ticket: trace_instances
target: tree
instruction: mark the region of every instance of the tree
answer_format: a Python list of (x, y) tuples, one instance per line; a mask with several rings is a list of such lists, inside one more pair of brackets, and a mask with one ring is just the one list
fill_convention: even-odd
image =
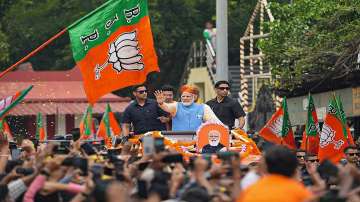
[[(2, 20), (3, 27), (9, 37), (9, 43), (11, 47), (10, 52), (10, 61), (7, 65), (14, 63), (55, 34), (81, 17), (106, 1), (102, 0), (90, 0), (86, 1), (70, 0), (17, 0), (8, 7)], [(35, 69), (40, 70), (49, 70), (68, 69), (74, 67), (74, 62), (72, 58), (69, 39), (66, 33), (45, 49), (30, 59)]]
[[(107, 0), (89, 0), (85, 1), (75, 0), (0, 0), (0, 21), (3, 29), (8, 39), (1, 37), (0, 40), (5, 40), (10, 48), (0, 50), (0, 60), (5, 64), (0, 64), (2, 70), (10, 65), (14, 63), (62, 29), (88, 13), (99, 6)], [(195, 40), (202, 39), (202, 32), (206, 21), (215, 20), (215, 16), (216, 0), (148, 0), (151, 24), (161, 72), (156, 78), (152, 80), (158, 83), (167, 83), (177, 86), (180, 82), (180, 78), (184, 68), (191, 44)], [(239, 40), (246, 27), (248, 20), (256, 2), (252, 0), (229, 0), (229, 64), (239, 65)], [(33, 65), (36, 70), (60, 70), (73, 68), (75, 64), (72, 57), (68, 35), (65, 34), (43, 50), (30, 59)], [(2, 50), (9, 59), (1, 60)]]
[(348, 49), (359, 43), (360, 33), (360, 0), (298, 0), (291, 4), (272, 3), (270, 6), (275, 18), (274, 22), (268, 24), (268, 27), (271, 31), (271, 36), (267, 39), (261, 40), (258, 45), (264, 51), (267, 60), (270, 64), (275, 81), (273, 85), (277, 89), (289, 91), (300, 87), (308, 82), (317, 82), (329, 77), (328, 73), (334, 72), (338, 76), (350, 71), (349, 67), (343, 64), (341, 61), (345, 54), (351, 54)]
[(7, 42), (7, 37), (1, 30), (1, 25), (0, 27), (0, 65), (4, 63), (8, 62), (9, 58), (9, 44)]

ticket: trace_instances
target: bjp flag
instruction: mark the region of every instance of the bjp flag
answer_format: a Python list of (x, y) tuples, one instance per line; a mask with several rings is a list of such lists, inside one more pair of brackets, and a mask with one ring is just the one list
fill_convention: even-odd
[(320, 161), (327, 159), (331, 160), (332, 162), (336, 163), (344, 157), (343, 149), (350, 145), (347, 136), (347, 130), (345, 125), (343, 124), (341, 111), (339, 105), (337, 98), (334, 95), (332, 99), (331, 99), (327, 109), (327, 112), (320, 136), (319, 150), (318, 155)]
[(12, 141), (14, 141), (14, 139), (11, 132), (10, 128), (6, 120), (4, 119), (6, 118), (0, 120), (0, 130), (7, 138), (7, 140)]
[(109, 148), (111, 148), (113, 144), (112, 145), (114, 137), (120, 135), (121, 131), (120, 127), (111, 109), (109, 104), (108, 103), (106, 109), (99, 126), (97, 133), (97, 137), (102, 137), (105, 141), (105, 145)]
[(307, 121), (305, 127), (305, 131), (303, 132), (303, 136), (302, 140), (301, 149), (305, 150), (308, 154), (309, 153), (317, 155), (319, 146), (319, 132), (320, 134), (318, 119), (313, 99), (311, 95), (309, 94), (308, 98), (307, 117)]
[(287, 106), (286, 97), (284, 97), (281, 107), (275, 112), (271, 118), (266, 124), (259, 132), (259, 135), (263, 137), (266, 140), (273, 143), (278, 144), (284, 145), (291, 149), (296, 149), (296, 148), (293, 131), (292, 130), (290, 121), (287, 109)]
[(44, 141), (48, 139), (47, 138), (44, 126), (43, 127), (42, 114), (40, 113), (37, 114), (36, 129), (36, 136), (35, 134), (36, 139), (40, 141)]
[(82, 118), (80, 122), (80, 127), (79, 125), (81, 139), (88, 139), (93, 137), (94, 133), (93, 121), (92, 116), (92, 107), (90, 104), (86, 109)]
[(156, 53), (154, 47), (148, 12), (147, 0), (133, 0), (129, 1), (119, 0), (110, 0), (89, 14), (68, 27), (74, 59), (81, 71), (84, 82), (84, 88), (89, 101), (92, 105), (102, 96), (115, 90), (134, 85), (144, 83), (149, 72), (159, 72)]
[(348, 125), (346, 120), (346, 116), (340, 96), (337, 96), (336, 98), (340, 113), (340, 118), (343, 125), (343, 130), (345, 135), (347, 139), (349, 144), (352, 145), (354, 145), (355, 144), (353, 138), (351, 134), (350, 129)]

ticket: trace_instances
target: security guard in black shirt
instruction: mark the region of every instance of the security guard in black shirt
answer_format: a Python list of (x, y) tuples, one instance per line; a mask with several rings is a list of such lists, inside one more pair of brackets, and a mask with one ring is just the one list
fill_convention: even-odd
[(142, 85), (134, 87), (133, 92), (135, 99), (125, 110), (123, 115), (122, 124), (123, 134), (125, 138), (129, 137), (130, 131), (130, 126), (132, 123), (134, 130), (134, 134), (142, 134), (151, 131), (159, 131), (166, 130), (165, 123), (169, 121), (168, 114), (161, 109), (160, 108), (155, 100), (147, 99), (147, 91), (146, 86)]
[(222, 122), (223, 123), (228, 126), (230, 130), (234, 128), (236, 118), (237, 119), (239, 120), (239, 128), (243, 128), (243, 127), (245, 123), (245, 115), (246, 115), (238, 101), (228, 97), (230, 86), (229, 82), (227, 81), (222, 80), (215, 83), (215, 89), (217, 96), (213, 99), (206, 102), (214, 112), (215, 114)]

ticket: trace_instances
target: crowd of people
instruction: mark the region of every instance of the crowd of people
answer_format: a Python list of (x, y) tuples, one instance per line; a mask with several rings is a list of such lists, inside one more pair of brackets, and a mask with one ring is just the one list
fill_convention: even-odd
[(242, 162), (240, 153), (228, 152), (220, 152), (215, 155), (219, 161), (214, 161), (214, 155), (203, 155), (191, 158), (186, 160), (179, 154), (166, 147), (155, 147), (155, 153), (145, 156), (140, 146), (127, 142), (118, 141), (114, 149), (107, 149), (102, 145), (79, 140), (73, 141), (66, 148), (61, 144), (49, 143), (36, 145), (32, 141), (25, 139), (20, 146), (21, 154), (14, 160), (11, 152), (12, 144), (1, 136), (0, 157), (0, 201), (95, 201), (186, 201), (190, 202), (231, 201), (247, 202), (252, 201), (300, 201), (360, 201), (358, 184), (360, 179), (358, 151), (357, 147), (350, 147), (345, 150), (346, 158), (338, 166), (328, 161), (319, 163), (316, 155), (306, 154), (304, 150), (292, 151), (282, 146), (273, 146), (264, 151), (261, 159), (248, 162)]
[(141, 139), (141, 144), (135, 144), (130, 141), (133, 136), (151, 131), (173, 130), (177, 131), (198, 129), (202, 123), (209, 121), (225, 125), (229, 128), (243, 128), (245, 114), (238, 102), (227, 96), (231, 85), (226, 81), (220, 81), (215, 84), (217, 97), (203, 104), (197, 103), (199, 92), (195, 87), (185, 86), (181, 89), (180, 101), (176, 102), (173, 97), (174, 91), (169, 85), (155, 92), (156, 100), (148, 99), (146, 85), (136, 86), (133, 91), (135, 99), (125, 110), (122, 121), (123, 134), (117, 138), (112, 148), (105, 148), (103, 141), (81, 140), (79, 129), (74, 131), (62, 141), (50, 141), (43, 143), (35, 140), (23, 139), (20, 143), (9, 142), (4, 135), (0, 133), (0, 201), (22, 201), (26, 202), (37, 201), (69, 201), (73, 202), (88, 201), (114, 202), (137, 201), (157, 202), (162, 201), (207, 202), (211, 201), (268, 202), (344, 201), (353, 202), (360, 201), (360, 190), (359, 151), (357, 146), (346, 147), (344, 159), (337, 163), (328, 161), (319, 162), (317, 156), (301, 150), (294, 151), (279, 145), (273, 145), (263, 149), (260, 159), (245, 161), (241, 153), (226, 151), (213, 151), (195, 155), (190, 158), (186, 158), (161, 141), (154, 141), (154, 151), (148, 151), (144, 148), (145, 138)]

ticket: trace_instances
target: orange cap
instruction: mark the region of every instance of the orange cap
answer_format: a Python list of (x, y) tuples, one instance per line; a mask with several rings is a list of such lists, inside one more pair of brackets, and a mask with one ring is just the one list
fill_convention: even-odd
[(180, 92), (182, 93), (186, 92), (191, 93), (197, 95), (198, 93), (198, 89), (196, 87), (189, 85), (184, 85), (180, 88)]

